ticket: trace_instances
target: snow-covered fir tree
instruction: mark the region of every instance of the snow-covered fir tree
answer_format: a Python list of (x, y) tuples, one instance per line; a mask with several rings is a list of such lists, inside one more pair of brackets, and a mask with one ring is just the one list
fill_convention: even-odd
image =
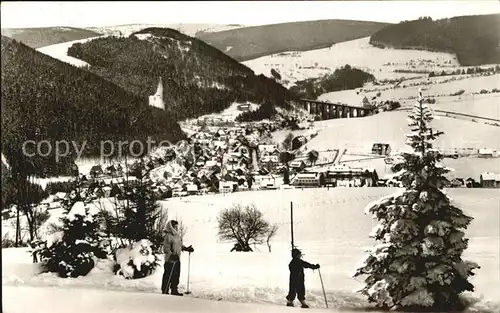
[(125, 205), (121, 208), (121, 217), (118, 223), (122, 238), (127, 239), (130, 245), (128, 252), (124, 254), (124, 251), (118, 251), (115, 256), (116, 262), (115, 271), (121, 273), (128, 278), (141, 278), (150, 275), (159, 264), (159, 259), (154, 252), (159, 251), (163, 241), (164, 233), (158, 233), (158, 229), (155, 227), (160, 214), (160, 208), (153, 190), (153, 183), (149, 176), (152, 166), (147, 164), (146, 160), (142, 159), (132, 165), (130, 174), (137, 178), (137, 183), (133, 186), (127, 186), (124, 196)]
[(407, 137), (407, 144), (413, 149), (413, 153), (403, 153), (402, 169), (396, 176), (403, 186), (396, 194), (385, 197), (368, 205), (365, 210), (365, 214), (371, 214), (379, 223), (369, 235), (380, 243), (369, 250), (360, 267), (356, 269), (354, 277), (365, 276), (365, 286), (359, 291), (378, 307), (383, 309), (446, 310), (461, 308), (460, 294), (465, 291), (473, 291), (474, 287), (469, 281), (469, 277), (474, 275), (473, 270), (480, 267), (475, 263), (463, 260), (462, 254), (469, 244), (463, 233), (473, 218), (464, 214), (461, 209), (452, 204), (451, 200), (443, 189), (449, 182), (444, 175), (450, 171), (439, 162), (444, 158), (439, 151), (433, 148), (433, 141), (443, 133), (432, 129), (429, 125), (433, 118), (430, 108), (420, 98), (409, 117), (409, 124), (411, 132)]
[(163, 234), (156, 234), (154, 230), (156, 221), (158, 218), (160, 206), (157, 202), (158, 199), (153, 191), (153, 182), (149, 177), (150, 169), (143, 159), (132, 165), (131, 175), (137, 178), (137, 183), (132, 186), (127, 186), (124, 196), (126, 205), (122, 207), (122, 212), (123, 218), (120, 223), (123, 238), (128, 239), (130, 243), (145, 239), (150, 240), (154, 245), (155, 250), (161, 247), (163, 238)]
[(62, 224), (62, 230), (55, 234), (55, 240), (47, 241), (47, 246), (41, 249), (40, 253), (42, 265), (48, 272), (56, 272), (62, 277), (75, 277), (87, 275), (94, 266), (98, 258), (106, 258), (106, 253), (101, 246), (101, 237), (99, 231), (99, 223), (96, 217), (99, 212), (89, 202), (81, 197), (79, 188), (71, 191), (71, 198), (65, 205), (65, 215), (61, 218)]

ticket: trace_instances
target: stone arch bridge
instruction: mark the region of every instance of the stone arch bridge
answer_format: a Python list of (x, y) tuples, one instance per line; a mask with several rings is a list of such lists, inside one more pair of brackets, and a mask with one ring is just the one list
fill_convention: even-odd
[(319, 116), (323, 120), (340, 118), (344, 118), (363, 117), (368, 115), (374, 109), (347, 105), (339, 103), (332, 103), (306, 99), (302, 99), (297, 103), (301, 106), (308, 112), (313, 115)]

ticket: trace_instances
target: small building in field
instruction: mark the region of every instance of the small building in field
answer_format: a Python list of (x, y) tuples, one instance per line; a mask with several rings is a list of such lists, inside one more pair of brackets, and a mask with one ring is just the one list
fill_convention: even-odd
[(482, 188), (500, 188), (500, 175), (498, 174), (486, 172), (480, 175), (480, 184)]
[(478, 156), (484, 158), (489, 158), (498, 157), (498, 151), (495, 149), (486, 148), (482, 148), (478, 150)]
[(383, 143), (374, 143), (372, 147), (372, 154), (379, 155), (390, 155), (391, 151), (391, 148), (389, 144)]
[(321, 182), (320, 175), (324, 175), (321, 173), (299, 173), (292, 179), (291, 184), (296, 187), (319, 187), (321, 186)]
[(353, 168), (346, 166), (341, 165), (332, 167), (325, 173), (325, 185), (333, 186), (334, 187), (338, 186), (349, 187), (371, 187), (376, 186), (379, 179), (377, 173), (374, 169), (368, 168)]
[(233, 181), (220, 181), (219, 184), (219, 192), (224, 193), (237, 191), (238, 183)]

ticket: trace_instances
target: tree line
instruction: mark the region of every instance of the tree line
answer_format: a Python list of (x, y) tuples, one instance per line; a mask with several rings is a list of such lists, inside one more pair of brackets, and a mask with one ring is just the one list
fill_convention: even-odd
[(295, 86), (291, 87), (290, 90), (292, 92), (302, 99), (308, 99), (315, 100), (322, 94), (330, 92), (357, 88), (362, 87), (365, 83), (376, 79), (373, 75), (362, 70), (352, 67), (348, 63), (344, 66), (335, 70), (333, 74), (329, 74), (322, 77), (308, 79), (296, 82)]
[(476, 65), (500, 63), (500, 55), (498, 48), (500, 41), (498, 34), (498, 29), (500, 26), (500, 14), (490, 14), (492, 15), (468, 16), (464, 16), (434, 21), (429, 18), (423, 18), (411, 21), (405, 21), (398, 24), (389, 25), (373, 34), (370, 39), (371, 44), (378, 47), (390, 47), (400, 49), (419, 49), (442, 52), (455, 53), (459, 62), (463, 66), (472, 66)]

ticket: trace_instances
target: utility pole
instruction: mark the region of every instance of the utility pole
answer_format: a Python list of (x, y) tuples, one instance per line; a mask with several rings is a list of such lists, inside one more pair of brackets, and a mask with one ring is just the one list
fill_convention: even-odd
[(293, 202), (290, 202), (290, 210), (291, 226), (291, 243), (292, 249), (295, 248), (294, 241), (293, 223)]

